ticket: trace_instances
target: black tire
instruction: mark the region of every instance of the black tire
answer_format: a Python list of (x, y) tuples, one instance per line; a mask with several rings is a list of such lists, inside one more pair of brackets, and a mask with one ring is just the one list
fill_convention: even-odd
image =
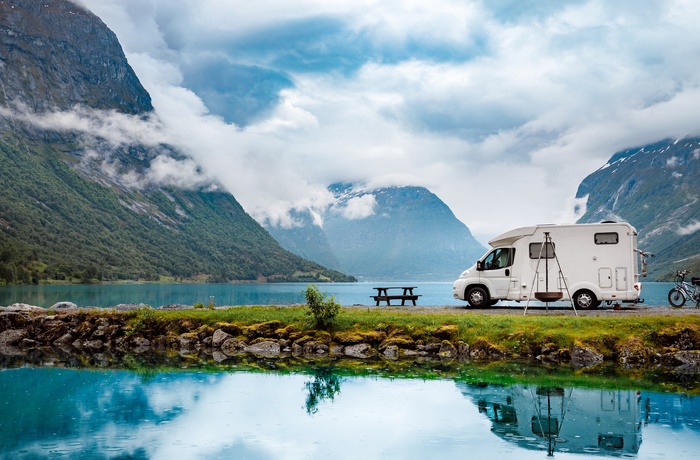
[(490, 297), (488, 293), (484, 288), (480, 287), (473, 287), (468, 290), (466, 295), (466, 299), (471, 307), (476, 308), (484, 308), (490, 305)]
[(668, 299), (671, 306), (675, 308), (681, 308), (685, 304), (686, 300), (685, 296), (681, 290), (677, 288), (674, 288), (669, 291), (668, 295)]
[(591, 291), (585, 289), (575, 292), (573, 300), (574, 304), (577, 309), (590, 310), (598, 308), (601, 303)]

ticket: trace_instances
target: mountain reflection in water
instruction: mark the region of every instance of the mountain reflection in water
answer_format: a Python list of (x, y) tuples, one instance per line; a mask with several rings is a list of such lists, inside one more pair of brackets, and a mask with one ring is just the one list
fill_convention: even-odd
[(457, 380), (338, 375), (326, 368), (311, 369), (308, 373), (199, 372), (189, 371), (144, 374), (115, 370), (77, 370), (53, 368), (0, 369), (0, 458), (25, 459), (48, 458), (94, 459), (309, 459), (324, 458), (345, 459), (492, 458), (496, 459), (563, 458), (696, 458), (700, 448), (700, 399), (687, 395), (630, 390), (544, 387), (540, 385), (513, 385), (471, 384)]

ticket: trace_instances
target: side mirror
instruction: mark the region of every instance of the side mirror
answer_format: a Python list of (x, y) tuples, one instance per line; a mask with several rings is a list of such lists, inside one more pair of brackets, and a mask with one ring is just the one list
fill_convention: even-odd
[(479, 271), (483, 271), (483, 265), (482, 261), (477, 261), (476, 266), (476, 270)]

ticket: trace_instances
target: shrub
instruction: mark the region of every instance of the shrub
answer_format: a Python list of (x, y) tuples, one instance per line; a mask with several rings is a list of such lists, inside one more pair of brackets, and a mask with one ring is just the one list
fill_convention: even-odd
[(326, 298), (325, 294), (321, 293), (315, 285), (308, 285), (304, 292), (307, 304), (307, 314), (314, 317), (316, 327), (323, 328), (331, 326), (335, 321), (336, 317), (340, 311), (341, 305), (335, 301), (334, 296)]

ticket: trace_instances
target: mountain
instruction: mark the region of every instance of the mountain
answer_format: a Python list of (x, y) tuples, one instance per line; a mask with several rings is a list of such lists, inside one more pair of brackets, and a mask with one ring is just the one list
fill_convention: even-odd
[(577, 198), (586, 198), (586, 211), (579, 222), (597, 222), (607, 220), (624, 220), (630, 222), (638, 231), (640, 249), (654, 253), (655, 257), (648, 260), (649, 275), (653, 278), (669, 279), (677, 269), (687, 269), (700, 276), (700, 182), (700, 138), (684, 138), (677, 140), (665, 140), (653, 144), (618, 152), (601, 168), (587, 177), (580, 185), (577, 192)]
[[(338, 261), (338, 269), (362, 279), (383, 280), (431, 280), (438, 281), (453, 280), (468, 266), (485, 252), (485, 248), (474, 239), (467, 227), (456, 218), (447, 205), (427, 189), (420, 187), (390, 187), (371, 190), (355, 187), (349, 184), (334, 184), (329, 187), (335, 197), (335, 201), (322, 216), (323, 227), (314, 224), (307, 218), (301, 226), (293, 229), (270, 229), (271, 234), (286, 248), (298, 254), (302, 254), (318, 262), (334, 259)], [(309, 246), (323, 248), (322, 256), (314, 257), (310, 251)]]
[[(285, 250), (247, 214), (234, 197), (206, 179), (195, 164), (171, 146), (160, 144), (147, 145), (124, 138), (120, 127), (144, 128), (156, 124), (151, 100), (128, 63), (116, 37), (98, 17), (76, 4), (61, 0), (14, 0), (0, 3), (0, 215), (0, 283), (36, 283), (43, 279), (92, 280), (183, 278), (216, 281), (245, 280), (289, 281), (352, 280), (347, 276), (296, 256)], [(172, 176), (173, 171), (188, 171), (180, 176)]]

